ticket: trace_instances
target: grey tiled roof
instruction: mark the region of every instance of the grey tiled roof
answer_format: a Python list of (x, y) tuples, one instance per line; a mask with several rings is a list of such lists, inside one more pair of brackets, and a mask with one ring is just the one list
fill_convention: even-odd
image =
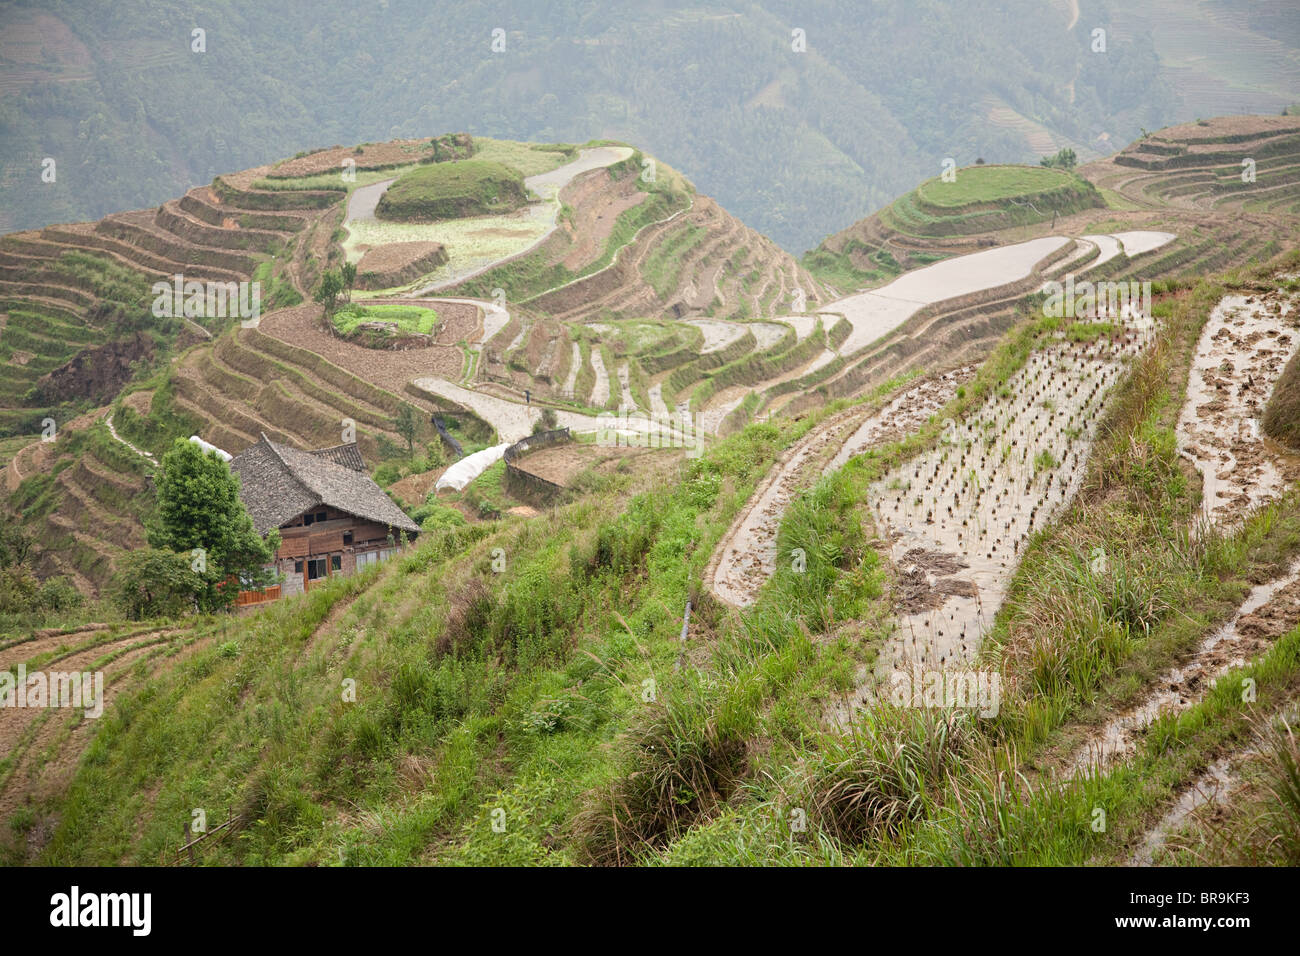
[(367, 520), (416, 533), (420, 529), (366, 474), (363, 460), (354, 443), (313, 451), (303, 451), (271, 441), (263, 434), (260, 440), (230, 461), (231, 470), (241, 479), (241, 496), (258, 532), (264, 534), (311, 508), (323, 504)]
[(358, 472), (365, 473), (367, 470), (356, 443), (352, 442), (328, 448), (310, 451), (310, 454)]

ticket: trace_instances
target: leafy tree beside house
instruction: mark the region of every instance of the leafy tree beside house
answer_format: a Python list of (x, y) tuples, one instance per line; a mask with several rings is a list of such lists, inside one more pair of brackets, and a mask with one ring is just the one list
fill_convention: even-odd
[[(177, 439), (163, 458), (156, 479), (158, 508), (148, 528), (148, 543), (155, 551), (185, 559), (193, 577), (172, 573), (171, 565), (159, 559), (155, 571), (168, 570), (168, 588), (193, 588), (193, 602), (200, 611), (210, 611), (229, 607), (240, 587), (257, 587), (272, 583), (273, 575), (263, 567), (271, 562), (279, 542), (275, 531), (265, 540), (256, 532), (251, 518), (239, 496), (239, 481), (222, 458), (185, 439)], [(143, 589), (150, 584), (147, 580), (137, 580), (133, 586)], [(142, 566), (133, 569), (137, 575), (147, 567)]]

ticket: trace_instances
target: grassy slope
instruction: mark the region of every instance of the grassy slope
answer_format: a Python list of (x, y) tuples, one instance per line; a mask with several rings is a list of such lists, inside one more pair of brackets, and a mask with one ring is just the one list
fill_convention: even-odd
[[(976, 165), (955, 170), (955, 178), (947, 183), (940, 177), (930, 179), (875, 214), (872, 220), (865, 220), (825, 240), (803, 257), (802, 264), (817, 278), (844, 292), (895, 277), (904, 270), (887, 246), (877, 247), (858, 235), (877, 218), (882, 228), (916, 236), (958, 236), (1044, 221), (1055, 213), (1066, 214), (1091, 206), (1102, 207), (1107, 202), (1092, 186), (1075, 174), (1054, 168), (1018, 165)], [(941, 255), (908, 253), (911, 268), (937, 261)]]
[(929, 179), (915, 190), (917, 197), (925, 204), (953, 208), (1023, 197), (1029, 197), (1071, 185), (1074, 178), (1070, 174), (1057, 169), (1043, 167), (1010, 165), (977, 165), (958, 170), (952, 182), (946, 182), (939, 178)]
[[(1238, 536), (1189, 546), (1179, 531), (1198, 494), (1181, 469), (1171, 435), (1191, 348), (1223, 286), (1204, 281), (1159, 307), (1171, 327), (1166, 341), (1121, 384), (1091, 464), (1086, 491), (1065, 519), (1039, 537), (1019, 573), (990, 650), (1017, 680), (997, 719), (985, 722), (884, 708), (847, 738), (820, 728), (820, 712), (871, 662), (888, 626), (888, 578), (871, 542), (863, 491), (883, 470), (937, 441), (943, 417), (960, 417), (1008, 379), (1054, 321), (1032, 320), (1011, 335), (954, 403), (916, 435), (857, 459), (798, 499), (782, 525), (778, 551), (807, 550), (803, 574), (782, 563), (753, 611), (734, 617), (693, 587), (714, 545), (774, 457), (813, 422), (752, 425), (651, 490), (626, 499), (612, 483), (543, 524), (512, 520), (428, 535), (412, 555), (245, 620), (239, 632), (126, 701), (104, 724), (68, 795), (44, 862), (152, 861), (174, 844), (178, 825), (196, 805), (240, 821), (239, 839), (213, 844), (205, 858), (223, 862), (353, 863), (786, 862), (1081, 862), (1121, 858), (1180, 786), (1247, 731), (1249, 718), (1228, 682), (1184, 715), (1157, 723), (1133, 762), (1099, 779), (1057, 787), (1039, 776), (1078, 733), (1192, 645), (1241, 598), (1250, 577), (1300, 549), (1300, 500), (1292, 498), (1255, 517)], [(1251, 667), (1264, 696), (1287, 694), (1300, 673), (1299, 631)], [(1098, 546), (1115, 556), (1113, 575), (1099, 581), (1078, 558)], [(688, 596), (695, 602), (689, 643), (679, 645), (680, 612)], [(1112, 825), (1102, 834), (1089, 827), (1094, 806), (1104, 806)], [(1007, 790), (1006, 769), (1022, 774), (1030, 789)], [(357, 681), (356, 703), (339, 698), (344, 678)], [(789, 826), (796, 809), (808, 820), (804, 832)]]
[(501, 213), (519, 208), (526, 200), (523, 176), (513, 168), (491, 160), (471, 159), (416, 167), (398, 178), (383, 195), (376, 208), (376, 216), (381, 219), (401, 221), (424, 221)]
[(1300, 352), (1291, 359), (1279, 380), (1265, 412), (1262, 422), (1265, 432), (1277, 440), (1294, 448), (1300, 449)]

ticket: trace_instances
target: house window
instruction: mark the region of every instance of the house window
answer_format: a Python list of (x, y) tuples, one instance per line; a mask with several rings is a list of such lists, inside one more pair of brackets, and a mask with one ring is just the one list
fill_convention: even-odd
[(343, 544), (350, 547), (353, 543), (353, 533), (350, 529), (343, 532)]
[(300, 574), (303, 572), (304, 562), (302, 559), (296, 559), (294, 562), (294, 571), (296, 574)]
[(307, 575), (309, 581), (323, 578), (328, 576), (327, 565), (327, 559), (323, 557), (308, 559), (307, 568)]
[(330, 557), (331, 572), (337, 572), (341, 571), (341, 555), (335, 554)]
[(304, 526), (310, 525), (314, 522), (315, 518), (315, 514), (304, 514), (302, 520)]

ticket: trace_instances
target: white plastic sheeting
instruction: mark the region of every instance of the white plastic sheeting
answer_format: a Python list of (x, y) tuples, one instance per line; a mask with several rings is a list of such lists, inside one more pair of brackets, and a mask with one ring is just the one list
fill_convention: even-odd
[(502, 458), (510, 443), (503, 443), (469, 455), (452, 465), (436, 482), (435, 491), (450, 488), (459, 492), (494, 463)]
[(196, 435), (192, 435), (189, 440), (197, 445), (205, 452), (214, 452), (226, 462), (232, 461), (232, 455), (220, 448), (202, 439)]

